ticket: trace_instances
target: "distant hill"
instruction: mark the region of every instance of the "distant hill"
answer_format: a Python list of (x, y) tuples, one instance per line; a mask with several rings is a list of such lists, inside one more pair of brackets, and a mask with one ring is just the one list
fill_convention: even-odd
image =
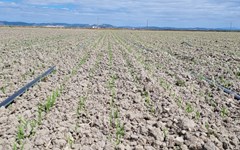
[[(0, 21), (0, 26), (24, 26), (43, 27), (55, 27), (74, 28), (101, 28), (120, 29), (128, 29), (147, 30), (180, 30), (199, 31), (229, 31), (229, 28), (198, 28), (200, 27), (192, 28), (185, 28), (167, 27), (155, 27), (157, 26), (141, 27), (123, 26), (114, 26), (110, 24), (99, 24), (101, 25), (93, 24), (94, 25), (86, 24), (77, 24), (59, 23), (32, 23), (20, 22), (16, 22)], [(233, 28), (230, 30), (236, 31), (240, 31), (240, 28)]]

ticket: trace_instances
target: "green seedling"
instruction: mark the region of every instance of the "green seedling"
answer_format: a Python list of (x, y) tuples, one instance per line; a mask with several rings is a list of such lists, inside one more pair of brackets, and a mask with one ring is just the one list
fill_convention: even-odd
[(87, 60), (89, 58), (89, 54), (85, 54), (84, 58), (82, 58), (78, 64), (77, 68), (83, 65)]
[(144, 59), (142, 62), (144, 66), (144, 69), (150, 71), (151, 71), (151, 68), (149, 64), (145, 64), (145, 63)]
[(31, 128), (30, 132), (30, 136), (33, 135), (34, 137), (35, 131), (34, 130), (37, 125), (37, 122), (34, 120), (30, 122), (30, 126)]
[(223, 86), (227, 87), (231, 87), (232, 85), (229, 81), (225, 80), (223, 76), (220, 76), (220, 82), (221, 82)]
[(189, 113), (193, 112), (194, 111), (193, 108), (190, 103), (187, 103), (186, 108), (186, 112)]
[(23, 118), (19, 117), (19, 120), (21, 124), (22, 124), (25, 128), (28, 122)]
[(149, 106), (150, 106), (150, 102), (151, 100), (148, 92), (146, 91), (145, 90), (143, 94), (145, 97), (145, 103)]
[(20, 150), (24, 150), (24, 144), (26, 143), (22, 143), (20, 149)]
[(155, 109), (151, 102), (151, 98), (148, 92), (146, 90), (145, 92), (144, 90), (143, 95), (145, 98), (145, 103), (147, 107), (148, 107), (150, 112), (154, 114), (156, 110)]
[(60, 95), (63, 91), (64, 87), (63, 85), (62, 85), (60, 85), (59, 92)]
[(205, 123), (205, 126), (207, 130), (207, 133), (208, 137), (213, 134), (214, 135), (216, 136), (216, 133), (212, 130), (210, 129), (210, 125), (207, 123)]
[(211, 106), (216, 107), (217, 107), (217, 105), (216, 101), (211, 98), (210, 97), (210, 102)]
[(155, 114), (156, 111), (154, 107), (152, 105), (150, 111), (152, 114)]
[(170, 86), (166, 81), (163, 80), (165, 79), (159, 78), (160, 81), (159, 82), (162, 87), (166, 90), (167, 90), (171, 87)]
[(175, 99), (176, 98), (176, 94), (172, 91), (170, 91), (170, 96), (174, 98)]
[(17, 150), (17, 143), (15, 141), (13, 145), (13, 150)]
[(49, 97), (48, 96), (47, 101), (45, 105), (45, 109), (47, 113), (48, 112), (50, 111), (51, 104), (52, 106), (51, 97)]
[(76, 75), (77, 71), (76, 69), (73, 69), (71, 74), (74, 75)]
[(60, 92), (57, 90), (53, 92), (52, 95), (52, 107), (53, 105), (56, 101), (57, 97), (61, 96), (60, 95)]
[(34, 76), (35, 75), (35, 71), (33, 71), (35, 70), (31, 71), (31, 75)]
[(117, 121), (116, 130), (116, 145), (120, 144), (120, 140), (125, 134), (124, 127), (123, 123), (122, 126), (119, 121)]
[(177, 103), (178, 107), (181, 108), (182, 108), (182, 99), (179, 97), (178, 96)]
[(176, 83), (177, 86), (185, 86), (185, 81), (178, 79)]
[(78, 104), (77, 110), (77, 114), (80, 115), (80, 113), (84, 108), (85, 110), (85, 103), (87, 98), (85, 97), (80, 97)]
[(169, 129), (165, 128), (163, 130), (164, 137), (164, 141), (168, 140), (167, 139), (168, 134), (168, 130)]
[(222, 118), (223, 117), (224, 117), (228, 115), (228, 109), (225, 107), (224, 106), (221, 110), (221, 114), (220, 112)]
[(57, 72), (56, 68), (55, 71), (54, 69), (52, 73), (54, 74), (58, 73)]
[[(35, 131), (34, 131), (37, 125), (37, 121), (33, 120), (34, 121), (30, 121), (24, 120), (25, 119), (19, 117), (20, 124), (19, 125), (17, 130), (16, 141), (13, 146), (13, 149), (17, 149), (19, 147), (20, 150), (23, 150), (24, 149), (24, 145), (23, 140), (26, 138), (31, 136), (35, 134)], [(30, 124), (30, 128), (31, 128), (29, 133), (28, 136), (25, 132), (27, 129)]]
[(38, 114), (37, 121), (40, 126), (42, 119), (42, 114), (43, 108), (42, 110), (42, 105), (38, 105)]
[(113, 116), (111, 112), (109, 116), (110, 126), (113, 124)]
[(200, 118), (200, 112), (198, 110), (195, 115), (196, 120), (199, 120)]
[(74, 139), (71, 137), (67, 137), (67, 141), (71, 149), (72, 147), (73, 149), (73, 145)]
[(104, 36), (100, 37), (96, 43), (95, 43), (93, 47), (96, 48), (97, 45), (103, 37)]
[(127, 50), (129, 53), (132, 53), (132, 51), (130, 47), (128, 45)]
[(18, 127), (17, 134), (17, 139), (16, 139), (19, 144), (21, 144), (22, 141), (25, 137), (24, 127), (21, 123)]
[(117, 109), (115, 110), (113, 115), (115, 119), (119, 118), (119, 114)]
[(110, 89), (114, 88), (114, 80), (115, 79), (111, 78), (108, 83)]
[(74, 129), (75, 129), (75, 132), (77, 132), (79, 128), (80, 127), (78, 122), (80, 121), (77, 121)]
[(240, 78), (240, 71), (236, 73), (236, 76)]
[(46, 112), (49, 112), (51, 107), (55, 104), (57, 97), (61, 96), (60, 95), (60, 93), (57, 89), (56, 91), (53, 91), (51, 96), (48, 96), (46, 104), (44, 106)]
[(6, 95), (6, 87), (1, 87), (0, 89), (4, 95), (5, 93)]
[(108, 41), (108, 50), (109, 60), (110, 66), (112, 66), (113, 54), (112, 52), (110, 43)]
[(210, 128), (210, 127), (208, 123), (205, 123), (205, 127), (208, 131)]
[(21, 148), (19, 149), (23, 149), (24, 145), (22, 142), (23, 138), (24, 140), (25, 138), (30, 136), (34, 134), (34, 129), (36, 126), (36, 122), (34, 121), (30, 123), (31, 130), (30, 131), (29, 135), (27, 135), (25, 134), (25, 130), (26, 130), (29, 123), (29, 121), (25, 120), (24, 119), (24, 118), (19, 117), (19, 119), (20, 123), (18, 127), (16, 140), (19, 145), (21, 145)]

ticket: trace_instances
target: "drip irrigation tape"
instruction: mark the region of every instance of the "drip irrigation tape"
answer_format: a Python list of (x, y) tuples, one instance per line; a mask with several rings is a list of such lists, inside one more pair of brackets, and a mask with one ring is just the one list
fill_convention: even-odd
[(240, 100), (240, 95), (233, 91), (227, 88), (226, 88), (219, 84), (215, 83), (209, 79), (208, 78), (204, 78), (204, 80), (205, 80), (209, 83), (215, 85), (226, 93), (229, 94), (233, 95), (236, 100)]
[(21, 95), (31, 87), (35, 85), (36, 83), (49, 74), (55, 69), (55, 66), (54, 66), (50, 68), (45, 72), (39, 76), (35, 79), (31, 81), (31, 82), (27, 84), (23, 87), (17, 91), (12, 95), (10, 96), (2, 102), (0, 103), (0, 107), (6, 107), (14, 101), (14, 99), (20, 95)]
[(240, 100), (240, 95), (237, 93), (227, 88), (226, 88), (223, 86), (213, 81), (208, 78), (203, 76), (199, 76), (199, 75), (193, 72), (191, 72), (192, 75), (196, 77), (202, 79), (200, 80), (205, 80), (207, 82), (212, 85), (214, 85), (225, 92), (226, 93), (234, 96), (234, 99), (239, 100)]

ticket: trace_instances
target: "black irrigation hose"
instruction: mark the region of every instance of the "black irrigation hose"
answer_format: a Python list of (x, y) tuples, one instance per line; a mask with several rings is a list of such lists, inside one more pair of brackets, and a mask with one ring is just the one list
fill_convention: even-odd
[(219, 84), (214, 83), (214, 82), (207, 78), (204, 78), (204, 80), (205, 80), (209, 83), (215, 85), (226, 93), (229, 94), (233, 95), (236, 100), (240, 100), (240, 95), (235, 92), (231, 91), (231, 90), (226, 88)]
[(208, 82), (209, 84), (217, 86), (218, 88), (224, 91), (224, 92), (228, 94), (233, 95), (236, 100), (240, 100), (240, 95), (237, 93), (227, 88), (226, 88), (223, 86), (211, 80), (210, 79), (203, 76), (200, 77), (200, 76), (193, 72), (191, 72), (192, 75), (198, 78), (201, 78), (202, 81), (202, 79)]
[(2, 102), (0, 103), (0, 107), (6, 107), (13, 102), (16, 97), (22, 94), (31, 87), (35, 85), (36, 83), (49, 74), (55, 69), (55, 66), (54, 66), (50, 68), (45, 72), (29, 83), (20, 89), (12, 95), (10, 96)]

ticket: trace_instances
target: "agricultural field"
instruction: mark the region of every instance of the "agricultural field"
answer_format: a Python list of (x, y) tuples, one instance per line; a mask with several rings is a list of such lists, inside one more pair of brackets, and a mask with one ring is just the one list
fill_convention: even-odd
[(209, 84), (204, 78), (210, 78), (214, 83), (218, 83), (240, 94), (240, 33), (233, 32), (147, 31), (123, 30), (57, 29), (40, 28), (0, 27), (0, 102), (9, 96), (52, 66), (56, 66), (55, 71), (46, 77), (15, 100), (12, 104), (5, 108), (0, 108), (0, 150), (18, 149), (35, 150), (67, 150), (74, 149), (78, 150), (103, 149), (109, 150), (114, 149), (122, 150), (126, 149), (147, 150), (159, 149), (188, 150), (240, 149), (240, 101), (235, 100), (233, 95), (226, 94), (214, 84)]

